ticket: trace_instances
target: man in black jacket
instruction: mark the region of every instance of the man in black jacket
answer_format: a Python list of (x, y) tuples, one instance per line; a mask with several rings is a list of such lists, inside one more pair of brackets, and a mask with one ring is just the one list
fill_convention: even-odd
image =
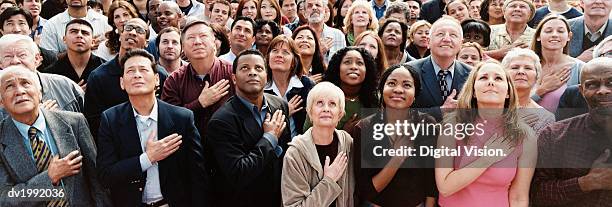
[(208, 125), (208, 136), (215, 159), (213, 178), (215, 197), (215, 206), (281, 206), (280, 186), (281, 166), (284, 153), (290, 140), (290, 133), (288, 129), (288, 103), (276, 96), (264, 93), (267, 77), (265, 58), (259, 51), (250, 49), (239, 54), (234, 61), (232, 78), (236, 87), (236, 95), (230, 98), (226, 104), (216, 111)]

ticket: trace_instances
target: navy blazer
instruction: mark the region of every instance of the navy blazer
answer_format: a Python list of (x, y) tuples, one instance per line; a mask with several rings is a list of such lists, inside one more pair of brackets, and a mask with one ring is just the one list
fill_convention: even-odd
[(559, 104), (556, 112), (555, 113), (556, 120), (559, 121), (564, 119), (569, 118), (586, 113), (588, 113), (588, 105), (584, 97), (581, 93), (578, 85), (571, 85), (573, 86), (568, 86), (564, 92), (561, 96), (559, 100)]
[[(141, 205), (143, 191), (146, 181), (146, 173), (141, 170), (139, 156), (143, 153), (132, 106), (129, 101), (102, 112), (99, 134), (97, 141), (98, 153), (97, 159), (99, 177), (102, 182), (111, 192), (111, 196), (114, 206), (121, 206), (132, 207)], [(193, 114), (190, 110), (168, 104), (158, 99), (158, 140), (175, 133), (182, 135), (182, 144), (178, 150), (163, 160), (158, 161), (161, 192), (164, 198), (170, 206), (205, 206), (207, 202), (207, 179), (204, 166), (203, 150), (201, 145), (200, 136), (195, 126)]]
[[(572, 37), (569, 43), (569, 55), (572, 57), (577, 57), (583, 52), (582, 47), (584, 38), (586, 38), (585, 35), (584, 16), (580, 16), (582, 17), (577, 17), (572, 19), (568, 21), (572, 33)], [(612, 19), (608, 19), (607, 27), (604, 32), (603, 36), (604, 38), (612, 34)]]
[[(441, 90), (439, 85), (437, 76), (434, 69), (431, 56), (425, 58), (409, 62), (409, 65), (415, 68), (420, 77), (421, 87), (420, 93), (416, 98), (412, 108), (419, 108), (419, 111), (432, 115), (439, 121), (441, 120), (442, 116), (439, 108), (444, 102), (440, 93)], [(471, 70), (469, 66), (456, 60), (455, 62), (453, 79), (450, 91), (454, 89), (456, 90), (457, 98)]]
[[(283, 155), (277, 156), (270, 142), (263, 137), (264, 132), (255, 119), (251, 112), (238, 97), (233, 96), (220, 108), (214, 113), (209, 122), (207, 135), (215, 157), (213, 166), (213, 170), (214, 206), (281, 206), (280, 180), (282, 167)], [(265, 99), (269, 107), (267, 112), (271, 113), (281, 109), (288, 118), (288, 106), (286, 101), (274, 95), (264, 93)], [(287, 143), (291, 140), (288, 119), (286, 119), (287, 126), (278, 140), (279, 145), (286, 151)]]

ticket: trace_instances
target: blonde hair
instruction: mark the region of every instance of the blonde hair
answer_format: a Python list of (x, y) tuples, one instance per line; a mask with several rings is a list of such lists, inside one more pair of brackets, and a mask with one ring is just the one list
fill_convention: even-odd
[(478, 114), (473, 109), (478, 109), (476, 98), (474, 94), (476, 80), (479, 71), (484, 67), (497, 66), (506, 78), (506, 83), (508, 86), (508, 98), (506, 98), (504, 105), (504, 111), (502, 116), (503, 120), (503, 135), (504, 139), (510, 139), (514, 146), (518, 145), (527, 135), (529, 132), (527, 131), (530, 127), (524, 123), (518, 114), (518, 96), (513, 83), (508, 72), (495, 60), (489, 60), (479, 64), (478, 66), (471, 71), (459, 95), (457, 106), (458, 110), (449, 116), (445, 117), (445, 122), (449, 123), (473, 123)]
[(413, 41), (413, 34), (421, 27), (425, 26), (429, 27), (430, 31), (432, 25), (428, 22), (424, 20), (420, 20), (412, 24), (412, 26), (410, 26), (408, 37), (410, 41)]
[(348, 10), (346, 15), (344, 19), (344, 25), (343, 29), (346, 34), (353, 33), (352, 14), (356, 8), (361, 7), (361, 8), (365, 8), (369, 16), (370, 20), (369, 19), (370, 22), (367, 27), (367, 30), (376, 31), (377, 31), (379, 27), (378, 20), (372, 7), (370, 3), (364, 0), (357, 0), (353, 2), (351, 6)]
[(339, 115), (341, 118), (345, 112), (345, 96), (343, 91), (339, 87), (335, 85), (330, 82), (325, 81), (317, 84), (309, 91), (307, 98), (306, 111), (309, 117), (312, 112), (313, 105), (316, 100), (322, 97), (330, 97), (338, 99), (338, 106), (341, 113)]

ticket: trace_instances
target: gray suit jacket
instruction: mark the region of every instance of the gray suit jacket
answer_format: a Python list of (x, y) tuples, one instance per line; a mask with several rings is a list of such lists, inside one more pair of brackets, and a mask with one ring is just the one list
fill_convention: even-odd
[[(572, 36), (569, 47), (569, 55), (572, 57), (577, 57), (583, 52), (582, 47), (585, 36), (584, 16), (580, 16), (582, 17), (577, 17), (572, 19), (568, 21), (572, 34)], [(607, 27), (604, 32), (603, 37), (606, 37), (612, 34), (612, 19), (608, 19)]]
[[(62, 179), (65, 195), (71, 206), (111, 206), (107, 192), (98, 181), (95, 168), (96, 164), (96, 149), (85, 118), (82, 114), (62, 111), (43, 111), (44, 117), (58, 148), (60, 159), (72, 151), (79, 150), (83, 158), (80, 173)], [(38, 189), (42, 188), (49, 189), (54, 188), (46, 170), (38, 174), (34, 161), (30, 159), (22, 137), (9, 115), (0, 122), (0, 193), (0, 206), (47, 206), (45, 201), (26, 198), (8, 198), (5, 190)]]

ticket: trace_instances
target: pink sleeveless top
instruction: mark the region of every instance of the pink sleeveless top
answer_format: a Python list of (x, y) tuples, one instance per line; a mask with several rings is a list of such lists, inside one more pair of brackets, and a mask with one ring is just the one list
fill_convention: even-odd
[[(445, 207), (461, 206), (482, 207), (504, 207), (509, 206), (509, 188), (516, 174), (518, 163), (518, 159), (522, 152), (522, 144), (519, 144), (509, 155), (491, 166), (473, 182), (464, 188), (447, 197), (440, 195), (439, 204)], [(481, 136), (471, 136), (469, 142), (468, 146), (476, 146), (481, 149), (489, 138), (496, 132), (500, 134), (504, 131), (493, 127), (490, 123), (485, 125), (485, 133)], [(454, 168), (459, 169), (468, 165), (479, 158), (479, 156), (468, 156), (464, 153), (459, 157), (455, 157), (454, 162)], [(462, 147), (467, 145), (462, 141), (457, 141), (457, 145)]]
[(538, 104), (552, 113), (555, 113), (558, 107), (559, 102), (562, 95), (567, 88), (567, 84), (563, 84), (563, 85), (555, 90), (543, 95), (538, 103)]

